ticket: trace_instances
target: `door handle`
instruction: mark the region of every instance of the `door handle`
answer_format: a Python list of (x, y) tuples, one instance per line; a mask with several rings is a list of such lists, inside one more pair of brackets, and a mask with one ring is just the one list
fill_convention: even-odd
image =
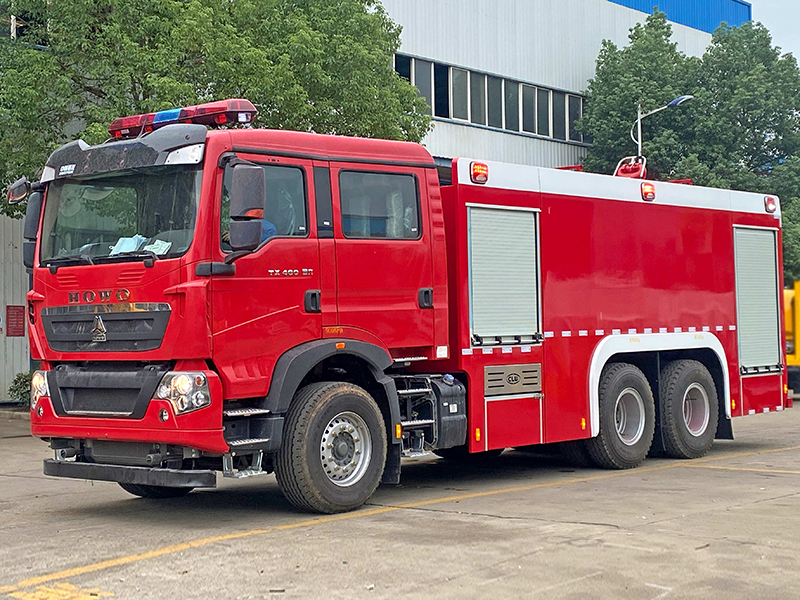
[(420, 308), (425, 309), (433, 309), (433, 288), (421, 288), (418, 293), (418, 303)]
[(304, 308), (306, 313), (321, 313), (321, 290), (306, 290), (304, 297)]

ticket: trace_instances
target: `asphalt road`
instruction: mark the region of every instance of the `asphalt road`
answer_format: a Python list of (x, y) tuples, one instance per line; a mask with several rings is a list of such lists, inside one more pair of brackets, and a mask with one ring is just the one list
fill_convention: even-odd
[(41, 476), (41, 459), (51, 456), (46, 444), (27, 436), (27, 422), (0, 420), (0, 596), (29, 600), (87, 600), (100, 597), (129, 598), (492, 598), (785, 598), (800, 596), (800, 408), (780, 413), (753, 416), (735, 421), (736, 442), (718, 442), (706, 458), (694, 461), (649, 459), (637, 470), (618, 472), (570, 468), (554, 458), (509, 451), (486, 468), (455, 468), (431, 457), (405, 463), (402, 486), (380, 488), (367, 506), (351, 514), (323, 517), (295, 512), (282, 497), (273, 476), (261, 476), (243, 482), (219, 478), (220, 487), (178, 499), (154, 501), (133, 498), (112, 483), (52, 479)]

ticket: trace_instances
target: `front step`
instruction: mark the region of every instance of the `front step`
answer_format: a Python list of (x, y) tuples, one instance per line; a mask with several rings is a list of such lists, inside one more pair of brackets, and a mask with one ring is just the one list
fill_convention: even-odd
[(224, 416), (229, 417), (248, 417), (253, 416), (270, 414), (271, 411), (267, 409), (255, 408), (239, 408), (237, 409), (228, 409), (223, 411)]
[(421, 420), (401, 421), (401, 426), (405, 429), (412, 429), (420, 427), (429, 426), (435, 424), (435, 420), (431, 419), (419, 419)]

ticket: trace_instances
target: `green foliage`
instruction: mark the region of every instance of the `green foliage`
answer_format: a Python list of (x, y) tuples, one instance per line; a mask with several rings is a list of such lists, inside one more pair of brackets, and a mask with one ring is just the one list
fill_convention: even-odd
[(31, 381), (34, 370), (17, 373), (8, 389), (8, 397), (11, 402), (27, 405), (30, 404)]
[(800, 71), (792, 54), (783, 55), (774, 47), (768, 30), (758, 23), (747, 23), (740, 27), (722, 26), (714, 33), (711, 44), (701, 58), (685, 56), (671, 40), (671, 28), (664, 14), (657, 11), (631, 30), (629, 45), (621, 49), (606, 40), (597, 61), (596, 76), (589, 82), (587, 107), (579, 127), (595, 139), (584, 164), (589, 171), (611, 173), (620, 158), (637, 153), (629, 134), (639, 102), (645, 112), (660, 107), (681, 94), (693, 94), (696, 98), (677, 109), (666, 110), (643, 120), (643, 153), (648, 159), (648, 176), (655, 179), (694, 179), (694, 184), (775, 194), (781, 196), (784, 221), (784, 263), (786, 280), (800, 279)]
[[(108, 124), (116, 117), (234, 97), (250, 98), (259, 110), (256, 126), (348, 135), (420, 141), (432, 125), (417, 90), (393, 72), (390, 58), (399, 46), (400, 27), (393, 23), (377, 0), (128, 0), (15, 0), (15, 12), (26, 15), (27, 26), (19, 40), (0, 39), (0, 184), (6, 185), (21, 174), (33, 179), (54, 147), (81, 135), (90, 144), (106, 140)], [(2, 207), (10, 215), (21, 208)]]

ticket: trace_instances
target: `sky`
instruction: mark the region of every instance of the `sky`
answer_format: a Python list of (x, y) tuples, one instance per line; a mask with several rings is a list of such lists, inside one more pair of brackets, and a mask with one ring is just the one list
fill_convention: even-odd
[(752, 5), (752, 16), (754, 21), (759, 21), (769, 29), (773, 37), (773, 44), (781, 47), (784, 52), (791, 52), (800, 62), (800, 0), (749, 0)]

